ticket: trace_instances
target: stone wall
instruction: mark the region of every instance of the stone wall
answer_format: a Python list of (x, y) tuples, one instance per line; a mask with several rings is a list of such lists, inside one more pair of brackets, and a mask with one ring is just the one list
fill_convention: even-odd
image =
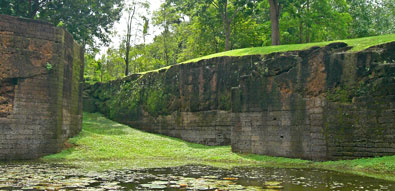
[[(317, 160), (329, 160), (391, 155), (395, 155), (395, 114), (394, 110), (395, 96), (395, 42), (371, 48), (362, 52), (350, 53), (343, 51), (348, 48), (343, 44), (333, 44), (323, 48), (314, 48), (304, 51), (268, 55), (265, 59), (258, 63), (258, 68), (265, 68), (264, 73), (254, 73), (241, 79), (239, 88), (233, 88), (233, 109), (235, 113), (234, 124), (232, 128), (232, 150), (236, 152), (252, 153)], [(279, 68), (287, 65), (285, 70)]]
[(100, 112), (114, 120), (142, 130), (177, 137), (187, 141), (209, 145), (231, 145), (234, 152), (252, 153), (317, 160), (344, 159), (368, 156), (395, 155), (394, 134), (394, 87), (395, 73), (394, 42), (367, 49), (362, 52), (349, 52), (350, 47), (343, 43), (334, 43), (324, 47), (313, 47), (306, 50), (275, 53), (263, 56), (224, 57), (214, 58), (193, 63), (181, 64), (145, 74), (136, 74), (123, 79), (103, 84), (99, 83), (89, 87), (86, 92), (90, 110)]
[(0, 15), (0, 160), (25, 159), (32, 159), (48, 154), (57, 152), (63, 148), (63, 144), (66, 139), (77, 134), (81, 130), (82, 114), (83, 50), (73, 40), (71, 35), (64, 30), (43, 22), (32, 20)]
[[(249, 71), (248, 66), (243, 63), (249, 62), (260, 57), (250, 57), (236, 58), (224, 57), (193, 63), (176, 65), (169, 68), (160, 70), (142, 75), (132, 75), (127, 78), (103, 84), (99, 83), (87, 88), (86, 93), (87, 95), (85, 107), (91, 111), (95, 108), (109, 118), (145, 131), (167, 135), (180, 138), (191, 142), (209, 145), (229, 145), (231, 142), (230, 138), (231, 134), (232, 119), (231, 106), (231, 91), (230, 87), (237, 86), (239, 76)], [(93, 102), (97, 104), (92, 106)]]

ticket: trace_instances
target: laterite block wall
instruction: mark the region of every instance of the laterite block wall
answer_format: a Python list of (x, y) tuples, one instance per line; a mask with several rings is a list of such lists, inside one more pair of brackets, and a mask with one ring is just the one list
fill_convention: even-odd
[(395, 154), (395, 42), (377, 46), (361, 52), (347, 52), (348, 47), (344, 44), (333, 44), (323, 48), (311, 48), (310, 50), (268, 55), (265, 60), (257, 63), (258, 68), (264, 68), (263, 73), (253, 73), (241, 79), (239, 88), (233, 88), (232, 99), (235, 124), (232, 128), (232, 150), (236, 152), (253, 153), (268, 155), (318, 160), (332, 160), (391, 155)]
[(81, 130), (82, 120), (82, 109), (83, 55), (83, 49), (75, 42), (70, 34), (64, 30), (43, 22), (4, 15), (0, 15), (0, 160), (25, 159), (31, 159), (57, 152), (63, 148), (64, 141), (68, 138), (77, 134)]
[(315, 47), (305, 50), (239, 57), (219, 57), (192, 63), (181, 64), (143, 74), (135, 74), (126, 78), (106, 83), (98, 83), (85, 89), (87, 108), (92, 111), (99, 111), (114, 120), (145, 131), (176, 137), (187, 141), (209, 145), (231, 145), (234, 152), (251, 153), (316, 160), (346, 159), (363, 157), (395, 155), (395, 62), (395, 41), (358, 52), (350, 52), (351, 47), (344, 43), (335, 43), (322, 47)]

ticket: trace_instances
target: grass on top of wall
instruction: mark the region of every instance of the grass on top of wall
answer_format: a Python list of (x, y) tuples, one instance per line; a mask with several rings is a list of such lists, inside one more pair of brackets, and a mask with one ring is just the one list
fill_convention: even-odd
[(329, 162), (313, 162), (305, 160), (285, 158), (281, 157), (272, 157), (260, 155), (249, 155), (233, 153), (230, 146), (208, 146), (190, 143), (175, 138), (143, 132), (115, 122), (105, 118), (100, 114), (96, 114), (84, 113), (83, 129), (79, 135), (69, 140), (69, 143), (74, 146), (57, 154), (46, 156), (42, 160), (46, 162), (51, 162), (65, 164), (69, 164), (88, 169), (101, 170), (127, 168), (149, 168), (175, 166), (190, 164), (201, 164), (227, 168), (246, 165), (270, 167), (320, 168), (325, 169), (338, 170), (371, 176), (395, 181), (395, 156), (387, 157)]
[(183, 62), (184, 63), (196, 62), (201, 60), (208, 59), (216, 57), (229, 56), (235, 56), (258, 55), (264, 55), (276, 52), (282, 52), (300, 50), (307, 49), (314, 46), (324, 46), (336, 42), (343, 42), (354, 48), (349, 51), (355, 52), (363, 50), (373, 46), (390, 42), (395, 41), (395, 34), (389, 34), (387, 35), (375, 36), (362, 38), (341, 40), (322, 42), (311, 43), (301, 44), (292, 44), (273, 46), (258, 47), (238, 49), (222, 52), (201, 57), (193, 59)]
[[(233, 57), (237, 56), (258, 55), (265, 55), (276, 52), (283, 52), (301, 50), (307, 49), (316, 46), (322, 47), (331, 43), (338, 42), (343, 42), (354, 48), (348, 51), (354, 52), (361, 51), (370, 47), (390, 42), (395, 41), (395, 34), (386, 34), (388, 35), (374, 36), (361, 38), (331, 41), (310, 43), (300, 44), (290, 44), (274, 46), (255, 47), (249, 48), (238, 49), (217, 53), (185, 61), (179, 64), (184, 64), (196, 62), (207, 59), (218, 57), (229, 56)], [(152, 72), (157, 72), (161, 70), (166, 70), (175, 65), (170, 65), (155, 70), (145, 71), (138, 74), (144, 74)]]

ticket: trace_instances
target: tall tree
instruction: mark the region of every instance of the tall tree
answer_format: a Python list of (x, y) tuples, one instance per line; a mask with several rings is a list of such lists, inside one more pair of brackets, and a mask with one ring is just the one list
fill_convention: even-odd
[(211, 3), (211, 5), (215, 7), (217, 12), (220, 14), (222, 20), (223, 28), (225, 36), (225, 51), (230, 50), (231, 48), (231, 36), (232, 28), (231, 26), (239, 12), (240, 12), (252, 6), (252, 4), (250, 0), (209, 0), (207, 1)]
[(132, 28), (133, 20), (136, 9), (136, 5), (132, 5), (130, 9), (128, 10), (127, 25), (126, 37), (125, 44), (125, 59), (124, 57), (125, 65), (125, 75), (126, 77), (129, 73), (129, 54), (131, 46)]
[[(139, 25), (144, 25), (146, 21), (144, 16), (148, 14), (149, 4), (146, 0), (132, 0), (134, 1), (130, 2), (129, 7), (127, 10), (127, 27), (125, 36), (123, 37), (123, 41), (121, 44), (123, 50), (122, 55), (123, 53), (123, 58), (125, 62), (125, 76), (129, 75), (130, 69), (129, 71), (130, 55), (131, 47), (133, 46), (132, 44), (136, 45), (137, 36), (139, 31)], [(144, 32), (144, 28), (143, 31), (143, 36), (145, 35)], [(133, 35), (134, 35), (134, 39), (132, 40)]]
[[(213, 6), (217, 9), (218, 13), (220, 14), (222, 19), (225, 37), (225, 51), (230, 50), (231, 46), (230, 44), (231, 28), (231, 24), (237, 14), (244, 6), (236, 6), (232, 7), (231, 1), (230, 3), (229, 0), (222, 0), (216, 1), (212, 0), (211, 2)], [(235, 1), (234, 4), (235, 5), (237, 1)]]
[(171, 6), (167, 6), (166, 4), (162, 4), (159, 10), (154, 13), (153, 21), (154, 25), (159, 27), (163, 30), (160, 35), (156, 36), (154, 40), (158, 41), (160, 45), (162, 50), (160, 51), (162, 55), (162, 59), (164, 60), (166, 66), (169, 65), (175, 64), (177, 59), (174, 56), (174, 54), (177, 50), (176, 45), (177, 47), (177, 41), (175, 37), (173, 32), (177, 31), (177, 26), (181, 21), (181, 17), (175, 7)]

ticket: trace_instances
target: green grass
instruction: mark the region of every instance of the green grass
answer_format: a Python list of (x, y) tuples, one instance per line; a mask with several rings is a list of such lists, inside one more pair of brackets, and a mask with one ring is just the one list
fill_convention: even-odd
[[(250, 48), (237, 49), (224, 52), (217, 53), (193, 59), (180, 63), (181, 64), (185, 64), (195, 62), (199, 62), (197, 61), (218, 57), (226, 56), (230, 56), (234, 57), (236, 56), (259, 55), (264, 55), (276, 52), (284, 52), (289, 51), (302, 50), (310, 48), (314, 46), (320, 46), (320, 47), (336, 42), (344, 42), (353, 48), (348, 51), (354, 52), (361, 51), (373, 46), (390, 42), (395, 41), (395, 34), (386, 34), (388, 35), (374, 36), (361, 38), (331, 41), (311, 43), (301, 44), (291, 44), (275, 46), (256, 47)], [(157, 72), (161, 70), (165, 70), (169, 69), (172, 65), (153, 70), (147, 71), (138, 74), (144, 74), (153, 72)]]
[(208, 59), (216, 57), (229, 56), (235, 56), (258, 55), (264, 55), (276, 52), (282, 52), (300, 50), (307, 49), (314, 46), (324, 46), (334, 42), (344, 42), (353, 47), (350, 51), (354, 52), (363, 50), (373, 46), (389, 42), (395, 41), (395, 34), (390, 34), (386, 35), (376, 36), (354, 39), (341, 40), (322, 42), (302, 44), (291, 44), (275, 46), (258, 47), (250, 48), (239, 49), (208, 55), (203, 57), (197, 58), (183, 62), (184, 63), (196, 62), (201, 60)]
[(208, 146), (186, 142), (175, 138), (143, 132), (109, 120), (99, 114), (84, 113), (83, 131), (78, 135), (68, 141), (76, 147), (65, 150), (57, 154), (44, 157), (44, 160), (51, 161), (57, 160), (70, 161), (79, 161), (76, 163), (108, 161), (118, 162), (127, 161), (133, 161), (127, 166), (132, 168), (141, 167), (151, 167), (172, 166), (182, 164), (199, 163), (216, 163), (223, 166), (239, 166), (245, 164), (249, 165), (254, 164), (272, 163), (282, 164), (288, 166), (292, 163), (295, 165), (309, 163), (309, 161), (275, 157), (271, 157), (252, 155), (242, 155), (231, 152), (230, 146)]
[(287, 168), (293, 167), (298, 168), (316, 168), (337, 170), (381, 178), (389, 180), (395, 181), (395, 156), (387, 157), (329, 162), (313, 162), (305, 160), (285, 158), (281, 157), (272, 157), (260, 155), (248, 155), (232, 153), (230, 146), (206, 146), (198, 144), (189, 143), (175, 138), (143, 132), (109, 120), (99, 114), (94, 114), (84, 113), (83, 131), (78, 135), (68, 141), (75, 146), (57, 154), (46, 156), (42, 160), (46, 162), (69, 164), (88, 169), (101, 170), (125, 168), (146, 168), (176, 166), (190, 164), (203, 164), (226, 168), (230, 167), (247, 165), (256, 166)]

